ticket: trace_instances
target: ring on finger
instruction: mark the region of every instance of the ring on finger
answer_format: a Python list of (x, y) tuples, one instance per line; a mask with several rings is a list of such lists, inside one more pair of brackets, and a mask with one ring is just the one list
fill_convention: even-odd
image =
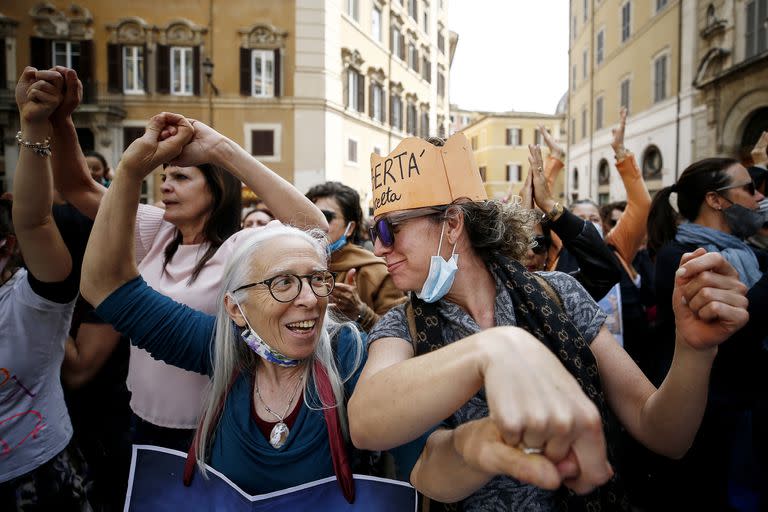
[(544, 452), (543, 448), (541, 448), (529, 447), (522, 443), (517, 446), (517, 448), (526, 455), (540, 455)]

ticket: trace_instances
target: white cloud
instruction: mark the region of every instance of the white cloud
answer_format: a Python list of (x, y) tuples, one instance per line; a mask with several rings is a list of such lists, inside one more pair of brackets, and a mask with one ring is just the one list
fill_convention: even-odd
[(450, 101), (465, 109), (495, 111), (515, 110), (553, 113), (559, 100), (568, 89), (568, 66), (569, 8), (567, 0), (449, 0), (448, 27), (460, 35), (450, 75)]

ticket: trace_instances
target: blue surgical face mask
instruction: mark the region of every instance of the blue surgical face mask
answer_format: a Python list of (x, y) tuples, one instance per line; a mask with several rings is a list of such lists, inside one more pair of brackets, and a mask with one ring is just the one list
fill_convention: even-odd
[(437, 255), (431, 257), (429, 270), (427, 278), (422, 287), (421, 291), (416, 294), (418, 298), (428, 303), (432, 303), (440, 299), (446, 295), (453, 284), (458, 267), (457, 266), (458, 256), (455, 252), (456, 244), (453, 245), (451, 257), (447, 261), (442, 258), (441, 253), (441, 249), (445, 225), (445, 221), (443, 221)]
[(347, 243), (347, 233), (352, 222), (349, 222), (346, 226), (344, 232), (340, 238), (334, 242), (329, 245), (328, 248), (329, 252), (332, 253), (344, 247)]
[(250, 325), (245, 315), (238, 302), (232, 297), (237, 307), (246, 323), (247, 328), (242, 331), (241, 336), (249, 348), (265, 360), (273, 364), (283, 367), (295, 367), (303, 361), (297, 359), (293, 359), (275, 350), (266, 343), (255, 331)]

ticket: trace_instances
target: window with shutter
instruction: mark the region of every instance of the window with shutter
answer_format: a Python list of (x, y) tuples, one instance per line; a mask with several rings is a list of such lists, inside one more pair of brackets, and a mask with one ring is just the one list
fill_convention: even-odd
[(122, 46), (122, 66), (123, 92), (130, 94), (143, 94), (145, 90), (145, 79), (144, 46), (127, 46)]
[(628, 113), (630, 108), (630, 79), (625, 79), (621, 81), (620, 90), (620, 106), (627, 109)]
[(407, 109), (406, 130), (409, 135), (416, 135), (416, 130), (417, 116), (416, 107), (413, 103), (409, 103)]
[(746, 3), (745, 36), (745, 58), (749, 58), (764, 52), (768, 47), (768, 15), (768, 0), (751, 0)]
[(621, 41), (624, 42), (630, 37), (631, 33), (631, 4), (628, 0), (621, 8)]
[(123, 49), (122, 45), (116, 44), (107, 44), (107, 51), (108, 77), (108, 91), (114, 93), (123, 93)]
[(390, 102), (391, 109), (390, 113), (391, 125), (393, 128), (397, 128), (399, 130), (403, 130), (403, 105), (401, 97), (395, 94), (391, 98), (391, 104)]
[(603, 125), (603, 97), (597, 97), (595, 105), (595, 129), (598, 130), (602, 129)]
[(384, 94), (382, 86), (372, 81), (369, 94), (370, 114), (371, 118), (382, 123), (384, 120)]
[(658, 102), (666, 99), (667, 64), (667, 55), (662, 56), (657, 58), (654, 63), (654, 102)]
[(409, 4), (409, 14), (412, 19), (418, 22), (418, 1), (420, 0), (408, 0)]
[(157, 45), (156, 54), (157, 58), (156, 73), (156, 88), (158, 93), (163, 94), (170, 94), (171, 75), (170, 52), (170, 47), (166, 45)]
[(520, 182), (520, 170), (521, 168), (519, 164), (507, 164), (506, 169), (507, 178), (506, 182)]
[(357, 151), (358, 147), (358, 142), (352, 138), (348, 139), (347, 158), (348, 163), (357, 163), (358, 161)]
[(53, 66), (62, 66), (74, 69), (79, 71), (80, 57), (80, 52), (81, 46), (79, 41), (55, 41), (51, 41), (52, 47), (52, 54), (53, 58), (52, 63)]
[(357, 84), (358, 82), (357, 91), (358, 98), (357, 101), (357, 111), (364, 114), (365, 108), (365, 80), (363, 75), (357, 72)]
[(374, 39), (380, 42), (382, 39), (382, 11), (379, 6), (374, 4), (372, 9), (371, 16), (371, 33)]
[(192, 95), (194, 90), (194, 75), (193, 48), (189, 47), (170, 47), (170, 73), (171, 95)]
[(274, 58), (276, 53), (272, 50), (251, 50), (251, 96), (258, 97), (273, 97), (275, 90), (275, 65)]
[(597, 35), (596, 44), (596, 61), (598, 65), (602, 63), (604, 59), (604, 30), (600, 30)]
[(275, 149), (274, 144), (275, 138), (275, 134), (274, 130), (251, 130), (251, 155), (258, 157), (262, 157), (275, 156)]

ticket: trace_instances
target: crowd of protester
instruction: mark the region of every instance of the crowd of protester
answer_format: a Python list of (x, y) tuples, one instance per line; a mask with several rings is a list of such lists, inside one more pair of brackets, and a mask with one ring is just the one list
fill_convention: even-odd
[[(650, 196), (633, 153), (624, 144), (627, 116), (623, 110), (611, 144), (627, 200), (600, 206), (587, 197), (564, 205), (552, 192), (566, 154), (544, 127), (539, 128), (546, 151), (530, 145), (530, 169), (521, 187), (500, 200), (488, 199), (467, 138), (405, 138), (389, 156), (371, 155), (374, 208), (364, 216), (358, 191), (340, 182), (319, 183), (304, 194), (212, 127), (179, 114), (159, 113), (148, 121), (145, 133), (127, 148), (113, 170), (101, 153), (81, 151), (72, 115), (82, 99), (82, 85), (71, 68), (27, 69), (15, 88), (21, 126), (13, 192), (0, 200), (0, 510), (122, 510), (126, 497), (132, 444), (149, 444), (186, 452), (185, 485), (213, 468), (248, 494), (265, 494), (335, 475), (345, 500), (355, 503), (354, 472), (409, 481), (420, 493), (423, 510), (503, 511), (594, 510), (762, 510), (768, 507), (768, 403), (764, 394), (768, 331), (759, 317), (768, 302), (767, 132), (755, 143), (751, 162), (713, 156), (682, 169), (677, 182)], [(390, 182), (383, 195), (380, 170), (405, 152), (420, 171)], [(142, 181), (162, 167), (161, 203), (140, 204)], [(241, 182), (260, 198), (247, 210), (241, 205)]]

